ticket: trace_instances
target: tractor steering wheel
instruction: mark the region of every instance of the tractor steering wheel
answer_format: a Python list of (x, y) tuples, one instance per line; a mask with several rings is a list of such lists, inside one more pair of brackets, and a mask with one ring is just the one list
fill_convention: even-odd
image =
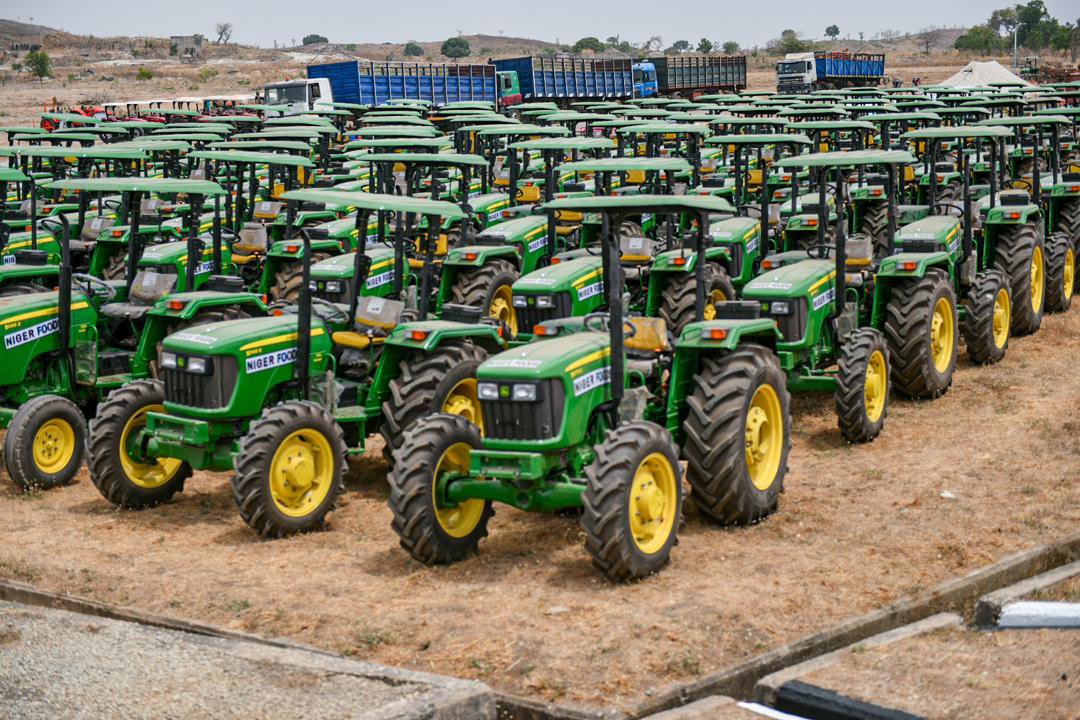
[(828, 259), (835, 249), (833, 244), (827, 243), (815, 243), (807, 248), (806, 252), (811, 258), (818, 259)]
[[(595, 331), (606, 332), (608, 329), (609, 316), (605, 313), (592, 313), (585, 316), (583, 320), (583, 324), (586, 330)], [(623, 334), (627, 337), (633, 337), (637, 334), (638, 328), (632, 323), (624, 320), (624, 327), (630, 331)]]
[(929, 207), (929, 211), (931, 215), (935, 214), (934, 212), (936, 208), (941, 208), (945, 210), (944, 215), (950, 215), (962, 218), (963, 214), (963, 207), (951, 202), (936, 202)]
[(81, 285), (88, 296), (97, 294), (93, 287), (101, 288), (104, 292), (106, 302), (110, 302), (115, 298), (117, 293), (116, 289), (103, 280), (94, 276), (86, 274), (79, 273), (72, 275), (72, 281)]
[(37, 224), (54, 234), (58, 233), (62, 234), (65, 226), (71, 227), (64, 221), (50, 216), (39, 220)]

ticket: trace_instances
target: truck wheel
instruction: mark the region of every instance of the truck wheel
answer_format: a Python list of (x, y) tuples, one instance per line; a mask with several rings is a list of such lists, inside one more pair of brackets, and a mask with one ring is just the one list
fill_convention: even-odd
[(759, 521), (776, 509), (786, 472), (791, 440), (790, 398), (785, 378), (774, 355), (763, 346), (745, 345), (730, 353), (716, 357), (703, 357), (700, 369), (694, 379), (694, 389), (687, 400), (688, 412), (684, 427), (687, 438), (683, 448), (692, 497), (703, 514), (723, 524), (745, 525)]
[(506, 260), (497, 259), (477, 268), (471, 268), (460, 273), (451, 289), (451, 302), (482, 308), (491, 317), (496, 318), (510, 327), (512, 334), (516, 337), (518, 330), (516, 315), (513, 307), (511, 286), (518, 279), (519, 275), (515, 267)]
[(1012, 305), (1010, 287), (1005, 275), (999, 270), (990, 269), (979, 272), (964, 302), (966, 317), (961, 327), (969, 358), (977, 364), (991, 364), (999, 362), (1005, 356), (1010, 336)]
[[(677, 338), (685, 326), (695, 320), (696, 284), (696, 274), (692, 271), (671, 276), (661, 294), (661, 302), (658, 315), (663, 319)], [(705, 284), (705, 295), (704, 320), (714, 319), (716, 312), (715, 303), (736, 300), (736, 294), (730, 279), (724, 268), (709, 262), (704, 268)]]
[(240, 449), (234, 460), (235, 474), (232, 479), (234, 498), (244, 521), (262, 537), (278, 538), (319, 528), (341, 492), (346, 449), (343, 431), (327, 410), (309, 401), (289, 401), (264, 410), (260, 418), (251, 423), (248, 432), (240, 441)]
[(118, 252), (108, 259), (106, 266), (101, 273), (104, 280), (122, 280), (126, 278), (127, 262), (127, 254), (126, 250)]
[(99, 407), (97, 417), (89, 423), (88, 462), (91, 478), (101, 494), (115, 506), (133, 509), (152, 507), (168, 500), (176, 493), (182, 491), (185, 481), (193, 472), (185, 461), (173, 458), (156, 458), (149, 463), (133, 458), (131, 445), (138, 430), (145, 426), (147, 412), (164, 412), (164, 386), (160, 381), (139, 380), (114, 390)]
[(476, 552), (480, 540), (487, 535), (487, 523), (494, 513), (490, 501), (471, 499), (455, 504), (446, 502), (441, 481), (446, 473), (468, 473), (471, 450), (481, 446), (480, 430), (464, 417), (442, 414), (435, 414), (420, 420), (406, 432), (397, 454), (397, 461), (388, 476), (390, 491), (388, 503), (393, 514), (392, 527), (399, 537), (401, 546), (415, 559), (428, 565), (449, 563), (461, 560)]
[(893, 289), (886, 311), (885, 331), (892, 367), (892, 378), (894, 386), (910, 398), (934, 398), (945, 392), (951, 384), (957, 358), (957, 315), (955, 294), (948, 275), (939, 269), (929, 269), (924, 277), (896, 285)]
[(70, 483), (83, 463), (86, 434), (86, 422), (78, 407), (67, 398), (55, 395), (44, 395), (30, 400), (21, 406), (12, 418), (4, 440), (4, 459), (7, 472), (17, 486), (25, 490), (49, 489)]
[(1000, 234), (997, 239), (994, 261), (994, 267), (1004, 272), (1010, 283), (1012, 303), (1012, 333), (1017, 336), (1035, 333), (1040, 328), (1046, 297), (1046, 270), (1044, 242), (1032, 224), (1011, 227)]
[(382, 405), (382, 422), (379, 430), (385, 441), (384, 457), (393, 465), (392, 452), (402, 444), (405, 431), (418, 420), (435, 412), (462, 416), (482, 429), (483, 423), (477, 392), (476, 369), (488, 356), (487, 351), (477, 345), (466, 343), (447, 343), (430, 352), (415, 352), (402, 362), (400, 375), (389, 382), (388, 396)]
[(835, 399), (839, 427), (846, 440), (853, 443), (871, 441), (881, 433), (888, 410), (889, 390), (889, 357), (885, 339), (881, 332), (872, 328), (861, 328), (851, 333), (842, 347), (838, 365), (837, 385)]
[[(300, 259), (291, 261), (281, 267), (274, 277), (274, 281), (269, 291), (271, 301), (282, 301), (296, 304), (299, 300), (303, 269), (303, 261)], [(312, 252), (311, 265), (324, 260), (332, 256), (325, 252)]]
[(888, 255), (888, 203), (884, 201), (872, 201), (865, 204), (860, 226), (856, 232), (868, 235), (872, 238), (874, 258), (878, 260)]
[(677, 531), (682, 515), (683, 490), (678, 450), (667, 431), (653, 422), (637, 421), (622, 424), (607, 433), (602, 444), (596, 448), (596, 458), (585, 470), (587, 484), (583, 497), (584, 510), (580, 522), (586, 535), (586, 547), (592, 557), (593, 564), (612, 580), (620, 581), (640, 579), (655, 573), (668, 563), (672, 547), (677, 543)]
[(1065, 232), (1059, 232), (1052, 235), (1046, 243), (1046, 309), (1051, 312), (1063, 312), (1069, 309), (1074, 291), (1075, 277), (1075, 254), (1073, 242)]

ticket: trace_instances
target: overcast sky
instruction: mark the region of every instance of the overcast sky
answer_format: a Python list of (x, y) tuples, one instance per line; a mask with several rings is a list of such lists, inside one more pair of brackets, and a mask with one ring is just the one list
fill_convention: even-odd
[[(735, 40), (746, 46), (761, 45), (787, 27), (811, 37), (822, 37), (826, 24), (837, 23), (843, 36), (856, 37), (861, 30), (868, 38), (881, 30), (916, 31), (929, 26), (971, 25), (985, 20), (992, 9), (1013, 4), (1004, 0), (834, 0), (830, 3), (811, 0), (684, 0), (668, 3), (651, 0), (540, 0), (536, 2), (497, 2), (430, 0), (335, 0), (329, 3), (322, 0), (165, 0), (161, 2), (138, 0), (5, 0), (0, 3), (0, 16), (55, 27), (78, 34), (131, 35), (212, 34), (215, 22), (232, 22), (235, 42), (271, 46), (275, 40), (284, 45), (309, 33), (321, 33), (335, 42), (389, 42), (441, 40), (461, 32), (528, 37), (566, 43), (588, 35), (604, 38), (615, 35), (635, 41), (659, 34), (667, 44), (682, 38), (695, 42), (703, 36), (715, 41)], [(1080, 14), (1078, 0), (1045, 0), (1051, 13), (1063, 21), (1075, 21)]]

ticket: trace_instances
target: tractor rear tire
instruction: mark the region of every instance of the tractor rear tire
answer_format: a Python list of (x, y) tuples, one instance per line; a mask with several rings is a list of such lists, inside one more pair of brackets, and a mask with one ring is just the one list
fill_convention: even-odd
[[(895, 286), (886, 310), (885, 331), (892, 368), (892, 384), (904, 394), (913, 398), (934, 398), (947, 391), (951, 385), (956, 363), (958, 341), (956, 296), (948, 275), (942, 270), (931, 268), (924, 277)], [(940, 330), (944, 333), (936, 360), (933, 334), (936, 311), (942, 312), (939, 322)], [(951, 343), (951, 349), (944, 344)]]
[(102, 279), (107, 281), (112, 280), (122, 280), (126, 278), (128, 256), (125, 248), (125, 252), (118, 252), (108, 259), (106, 266), (102, 271)]
[[(288, 263), (275, 274), (273, 283), (268, 293), (271, 301), (282, 301), (290, 303), (297, 303), (299, 299), (303, 270), (303, 260), (299, 259)], [(311, 265), (331, 257), (330, 253), (322, 252), (312, 252)]]
[(485, 315), (499, 319), (507, 325), (515, 337), (518, 331), (516, 317), (512, 303), (511, 285), (520, 277), (517, 270), (509, 261), (497, 259), (485, 265), (460, 273), (451, 289), (451, 302), (482, 308)]
[[(806, 251), (810, 248), (818, 244), (818, 237), (816, 231), (811, 234), (797, 233), (795, 245), (793, 249)], [(836, 234), (834, 226), (831, 225), (826, 228), (824, 243), (835, 246)]]
[(424, 418), (410, 427), (405, 433), (388, 480), (390, 490), (388, 504), (393, 514), (392, 528), (398, 534), (401, 546), (415, 559), (427, 565), (446, 564), (461, 560), (477, 552), (479, 541), (488, 534), (487, 525), (494, 512), (489, 501), (474, 499), (465, 501), (453, 508), (444, 508), (441, 515), (435, 496), (438, 469), (446, 463), (458, 470), (464, 470), (463, 463), (468, 464), (468, 450), (481, 447), (480, 430), (463, 416), (435, 414)]
[[(321, 528), (343, 487), (343, 469), (346, 464), (346, 448), (343, 431), (326, 409), (310, 401), (289, 401), (264, 410), (260, 418), (252, 422), (247, 433), (240, 441), (240, 449), (234, 460), (235, 475), (231, 478), (234, 497), (242, 519), (263, 538), (279, 538)], [(297, 484), (305, 485), (307, 489), (300, 493)]]
[[(678, 337), (686, 325), (695, 321), (696, 283), (696, 273), (692, 271), (672, 276), (661, 294), (659, 315), (666, 323), (671, 332)], [(712, 319), (715, 315), (715, 303), (735, 300), (737, 296), (727, 273), (723, 267), (712, 263), (707, 263), (704, 268), (705, 283), (705, 297), (704, 320)]]
[[(91, 479), (102, 495), (115, 506), (132, 509), (140, 509), (155, 506), (170, 499), (176, 493), (182, 491), (186, 480), (193, 472), (186, 462), (168, 458), (159, 459), (153, 463), (139, 463), (127, 457), (126, 443), (130, 432), (145, 425), (145, 412), (163, 410), (164, 386), (160, 381), (139, 380), (115, 389), (99, 407), (96, 418), (89, 423), (88, 462)], [(128, 458), (126, 467), (123, 458)]]
[(963, 302), (966, 316), (961, 328), (969, 358), (976, 364), (995, 364), (1005, 357), (1011, 332), (1012, 303), (1010, 286), (1004, 273), (999, 270), (989, 269), (978, 273), (975, 280)]
[(611, 580), (624, 581), (641, 579), (657, 572), (668, 563), (671, 550), (677, 542), (677, 530), (682, 518), (683, 490), (678, 450), (666, 429), (650, 422), (636, 421), (622, 424), (607, 433), (602, 444), (597, 447), (595, 460), (585, 469), (587, 484), (583, 496), (584, 510), (580, 522), (586, 536), (586, 548), (592, 557), (593, 564)]
[(31, 399), (20, 407), (13, 417), (4, 439), (4, 462), (9, 475), (16, 485), (25, 491), (44, 490), (69, 484), (82, 465), (85, 453), (86, 421), (81, 411), (70, 399), (56, 395), (45, 395)]
[(860, 226), (855, 232), (868, 235), (872, 238), (873, 246), (873, 254), (876, 261), (888, 255), (888, 201), (871, 201), (865, 204)]
[(379, 430), (385, 441), (383, 455), (392, 465), (394, 461), (392, 453), (402, 444), (405, 431), (418, 420), (432, 414), (449, 411), (444, 407), (459, 394), (463, 400), (474, 401), (457, 403), (466, 419), (482, 427), (482, 420), (475, 394), (477, 368), (489, 355), (481, 346), (466, 342), (444, 344), (430, 352), (417, 352), (407, 357), (401, 364), (401, 373), (389, 383), (389, 395), (382, 405), (382, 420)]
[[(687, 400), (686, 441), (683, 448), (692, 497), (703, 514), (722, 524), (745, 525), (759, 521), (776, 509), (786, 470), (791, 441), (790, 395), (786, 386), (786, 379), (774, 354), (763, 346), (745, 345), (723, 356), (702, 358), (700, 368), (693, 382), (694, 388)], [(752, 468), (747, 458), (753, 453), (747, 445), (750, 434), (756, 435), (761, 452), (770, 456), (769, 463), (754, 456)], [(758, 402), (768, 402), (771, 411), (765, 411)], [(750, 470), (760, 471), (756, 480)]]
[(890, 366), (888, 349), (884, 335), (874, 328), (860, 328), (849, 335), (843, 345), (838, 363), (837, 387), (835, 393), (835, 401), (839, 427), (847, 442), (858, 443), (871, 441), (881, 433), (888, 411)]
[(962, 191), (962, 182), (954, 180), (949, 182), (944, 186), (938, 186), (935, 198), (935, 203), (953, 202), (960, 198)]
[(993, 266), (1004, 272), (1010, 282), (1012, 305), (1012, 334), (1018, 336), (1031, 334), (1039, 330), (1046, 303), (1046, 267), (1044, 241), (1033, 224), (1026, 224), (1012, 227), (998, 236)]
[(1053, 313), (1064, 312), (1070, 308), (1075, 286), (1075, 272), (1076, 264), (1074, 243), (1066, 233), (1059, 232), (1050, 236), (1046, 243), (1046, 310)]
[(1074, 197), (1064, 199), (1061, 203), (1059, 214), (1059, 220), (1057, 224), (1057, 231), (1066, 233), (1069, 236), (1075, 246), (1080, 246), (1080, 198)]

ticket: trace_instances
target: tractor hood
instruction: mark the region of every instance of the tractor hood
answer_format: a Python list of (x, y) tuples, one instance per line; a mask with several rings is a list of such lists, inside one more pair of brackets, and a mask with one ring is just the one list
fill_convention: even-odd
[(539, 269), (522, 277), (514, 283), (512, 288), (514, 293), (548, 293), (576, 291), (581, 300), (596, 292), (602, 292), (602, 259), (598, 256), (586, 256), (562, 262)]
[(477, 238), (488, 238), (496, 240), (508, 241), (516, 237), (527, 234), (538, 229), (546, 229), (547, 220), (545, 215), (527, 215), (505, 221), (484, 230), (478, 234)]
[(477, 372), (478, 380), (536, 380), (552, 378), (568, 378), (573, 380), (585, 372), (607, 364), (610, 353), (609, 336), (605, 333), (588, 331), (535, 342), (496, 354), (480, 365)]
[[(202, 355), (236, 355), (240, 357), (249, 357), (296, 346), (298, 317), (292, 314), (275, 317), (234, 320), (193, 327), (170, 335), (164, 340), (163, 349), (175, 352)], [(326, 331), (319, 319), (313, 319), (311, 332), (312, 342), (312, 352), (328, 351), (331, 345)]]
[(957, 218), (949, 216), (930, 216), (901, 227), (898, 232), (897, 239), (899, 245), (910, 244), (933, 244), (936, 249), (947, 249), (951, 252), (956, 249), (960, 236), (960, 224)]
[[(54, 291), (12, 296), (0, 298), (0, 334), (3, 338), (3, 348), (6, 356), (28, 349), (35, 354), (60, 348), (58, 336), (59, 326), (58, 318), (59, 312), (58, 293)], [(95, 309), (83, 293), (73, 292), (71, 307), (72, 311), (71, 324), (73, 329), (80, 325), (92, 325), (96, 319)], [(0, 383), (9, 384), (20, 380), (11, 378), (3, 379), (7, 373), (13, 370), (24, 371), (24, 366), (9, 363), (0, 367)]]
[[(352, 278), (353, 274), (356, 252), (350, 252), (325, 259), (312, 265), (311, 274), (312, 278), (327, 279), (339, 279)], [(369, 272), (373, 276), (382, 272), (390, 272), (394, 258), (394, 252), (392, 248), (377, 247), (366, 249), (365, 254), (373, 261)]]
[(834, 287), (835, 263), (833, 259), (808, 259), (772, 270), (754, 279), (743, 288), (742, 295), (748, 299), (774, 299), (779, 298), (821, 296), (825, 290)]

